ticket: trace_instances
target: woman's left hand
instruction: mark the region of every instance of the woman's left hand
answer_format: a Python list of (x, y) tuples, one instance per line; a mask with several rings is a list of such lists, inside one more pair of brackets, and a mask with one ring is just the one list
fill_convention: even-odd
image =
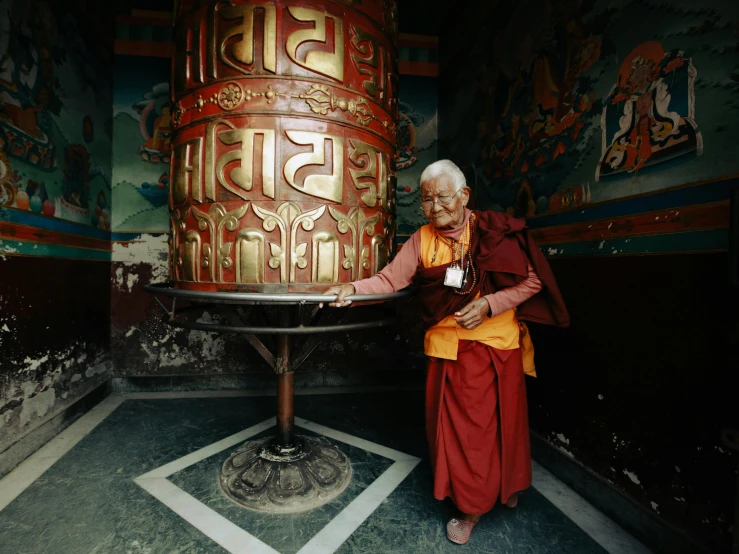
[(456, 322), (462, 327), (469, 330), (474, 329), (480, 325), (490, 310), (490, 306), (486, 298), (480, 298), (471, 302), (459, 311), (454, 314)]

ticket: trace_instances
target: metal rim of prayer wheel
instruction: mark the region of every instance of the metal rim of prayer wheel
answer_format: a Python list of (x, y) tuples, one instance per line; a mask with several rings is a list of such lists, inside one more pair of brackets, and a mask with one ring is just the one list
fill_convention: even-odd
[[(274, 327), (244, 325), (244, 303), (268, 311), (267, 302), (237, 300), (241, 293), (259, 293), (272, 298), (283, 293), (319, 292), (334, 284), (352, 282), (375, 274), (393, 257), (395, 245), (395, 144), (398, 113), (397, 90), (397, 10), (394, 0), (182, 0), (176, 3), (172, 93), (172, 122), (170, 275), (175, 289), (196, 294), (189, 299), (198, 304), (198, 294), (226, 294), (215, 301), (229, 325), (210, 324), (203, 330), (242, 333), (277, 373), (277, 436), (271, 440), (250, 441), (231, 454), (222, 467), (220, 482), (225, 494), (243, 506), (275, 514), (308, 510), (339, 496), (351, 479), (351, 462), (338, 448), (322, 438), (294, 436), (294, 371), (317, 342), (309, 338), (297, 356), (293, 350), (293, 335), (337, 331), (343, 325), (305, 327), (300, 320), (303, 302), (271, 302), (280, 315)], [(169, 324), (198, 329), (200, 324), (177, 316), (174, 297)], [(278, 337), (274, 354), (255, 335), (262, 331)], [(354, 324), (358, 328), (386, 325), (392, 321), (388, 318)], [(330, 316), (314, 310), (312, 323)]]

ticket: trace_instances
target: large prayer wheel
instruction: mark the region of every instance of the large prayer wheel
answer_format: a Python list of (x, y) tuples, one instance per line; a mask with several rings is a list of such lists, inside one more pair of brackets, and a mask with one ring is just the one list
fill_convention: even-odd
[(397, 20), (394, 0), (282, 0), (254, 2), (242, 0), (182, 0), (176, 10), (172, 93), (173, 149), (171, 173), (171, 276), (177, 287), (204, 290), (237, 290), (259, 292), (294, 292), (316, 290), (370, 276), (382, 268), (393, 254), (395, 219), (394, 155), (397, 114)]

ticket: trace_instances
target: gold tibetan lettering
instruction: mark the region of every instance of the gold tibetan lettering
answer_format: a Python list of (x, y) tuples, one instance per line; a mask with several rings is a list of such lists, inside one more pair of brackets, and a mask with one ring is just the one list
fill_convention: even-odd
[(384, 73), (379, 66), (382, 59), (384, 59), (383, 52), (373, 35), (361, 28), (356, 26), (352, 26), (353, 37), (351, 43), (356, 52), (352, 52), (352, 60), (359, 73), (365, 75), (369, 75), (369, 80), (363, 80), (362, 85), (366, 92), (375, 98), (382, 98), (383, 88), (382, 80)]
[[(216, 120), (208, 123), (206, 127), (204, 161), (203, 184), (202, 190), (198, 191), (199, 195), (212, 200), (216, 200), (215, 179), (216, 150), (217, 146), (217, 135), (216, 130), (219, 125), (225, 125), (232, 129), (235, 127), (225, 120)], [(193, 193), (194, 198), (196, 193)]]
[(182, 25), (178, 27), (178, 35), (176, 39), (175, 59), (174, 68), (174, 82), (175, 92), (180, 92), (186, 90), (190, 81), (197, 83), (203, 83), (203, 78), (201, 62), (201, 32), (200, 23), (189, 26)]
[[(284, 174), (288, 184), (297, 190), (306, 194), (340, 203), (342, 199), (343, 153), (343, 138), (339, 136), (306, 131), (286, 131), (288, 138), (293, 142), (300, 145), (313, 145), (313, 151), (295, 154), (285, 163)], [(332, 143), (332, 175), (309, 175), (305, 177), (303, 185), (299, 186), (295, 180), (296, 173), (301, 168), (307, 165), (326, 165), (325, 141), (329, 139)]]
[(388, 168), (387, 155), (379, 149), (367, 143), (354, 139), (349, 139), (353, 150), (349, 158), (353, 165), (361, 169), (348, 169), (356, 190), (368, 189), (361, 196), (362, 201), (369, 207), (376, 206), (378, 199), (383, 209), (387, 209), (388, 186)]
[[(217, 14), (226, 21), (241, 20), (238, 24), (228, 29), (220, 36), (219, 57), (223, 63), (244, 74), (252, 74), (251, 70), (246, 69), (242, 65), (251, 66), (255, 63), (255, 15), (257, 11), (263, 11), (264, 15), (263, 40), (262, 49), (264, 69), (272, 73), (276, 73), (277, 66), (276, 43), (277, 39), (276, 6), (267, 4), (245, 4), (243, 5), (233, 5), (219, 9)], [(241, 37), (237, 42), (228, 42), (235, 37)], [(213, 10), (216, 10), (219, 4), (215, 2)]]
[(199, 137), (179, 144), (174, 147), (173, 165), (174, 167), (173, 189), (172, 191), (174, 204), (180, 204), (186, 201), (189, 192), (192, 191), (193, 198), (201, 203), (203, 200), (200, 194), (201, 173), (200, 162), (202, 152), (202, 139)]
[[(269, 198), (275, 198), (275, 131), (271, 129), (232, 129), (218, 133), (218, 139), (225, 145), (241, 144), (241, 148), (227, 152), (220, 157), (216, 164), (216, 171), (219, 183), (226, 189), (243, 198), (247, 198), (243, 191), (251, 191), (253, 186), (255, 144), (257, 135), (262, 135), (263, 139), (262, 150), (262, 193)], [(239, 159), (242, 164), (230, 171), (230, 179), (243, 190), (235, 189), (226, 178), (225, 169), (226, 165)]]
[[(309, 69), (343, 82), (344, 72), (344, 35), (343, 18), (327, 14), (321, 11), (296, 6), (292, 6), (287, 9), (295, 19), (302, 22), (310, 22), (314, 24), (314, 28), (297, 30), (290, 34), (286, 42), (286, 50), (289, 57), (296, 63)], [(332, 18), (334, 30), (333, 44), (335, 52), (328, 52), (311, 50), (306, 53), (304, 61), (299, 60), (297, 50), (302, 43), (309, 42), (327, 43), (327, 18)]]
[(217, 10), (219, 6), (219, 2), (214, 2), (207, 13), (206, 30), (206, 49), (205, 53), (206, 75), (211, 79), (217, 79), (216, 58), (217, 54), (216, 50), (217, 18)]
[[(253, 189), (253, 181), (256, 136), (263, 136), (261, 161), (262, 193), (269, 198), (275, 198), (275, 169), (276, 137), (274, 129), (239, 129), (227, 120), (216, 120), (209, 123), (206, 128), (203, 185), (200, 194), (211, 200), (216, 200), (216, 182), (241, 198), (248, 199), (245, 193)], [(242, 147), (227, 152), (216, 158), (219, 144), (231, 145), (238, 144)], [(229, 163), (239, 160), (241, 164), (230, 171), (227, 180), (226, 167)], [(228, 128), (220, 131), (219, 126)]]

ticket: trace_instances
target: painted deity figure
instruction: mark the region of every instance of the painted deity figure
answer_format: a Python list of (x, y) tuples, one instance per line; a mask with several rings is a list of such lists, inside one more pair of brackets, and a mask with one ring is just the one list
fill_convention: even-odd
[(690, 60), (684, 57), (682, 52), (665, 52), (659, 42), (650, 41), (637, 46), (625, 60), (620, 69), (617, 81), (607, 99), (602, 119), (604, 146), (600, 163), (596, 171), (596, 180), (630, 174), (668, 162), (672, 164), (683, 161), (690, 155), (702, 154), (702, 136), (693, 118), (694, 106), (693, 83), (697, 73)]
[[(632, 64), (632, 72), (627, 82), (632, 88), (632, 94), (629, 100), (625, 103), (623, 115), (619, 121), (620, 129), (614, 138), (615, 146), (611, 166), (616, 167), (620, 164), (632, 172), (639, 171), (652, 156), (651, 142), (662, 143), (672, 134), (678, 131), (681, 116), (676, 112), (669, 110), (670, 98), (669, 89), (663, 79), (653, 80), (653, 66), (645, 59), (639, 55)], [(620, 157), (617, 152), (623, 153)]]

